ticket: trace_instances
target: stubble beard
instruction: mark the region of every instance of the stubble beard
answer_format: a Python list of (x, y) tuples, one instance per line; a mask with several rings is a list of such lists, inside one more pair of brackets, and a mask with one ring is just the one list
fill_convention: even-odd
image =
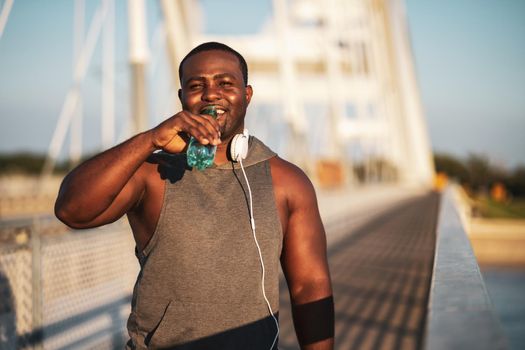
[[(240, 111), (241, 116), (238, 118), (234, 118), (228, 115), (229, 118), (224, 121), (224, 125), (220, 128), (221, 136), (221, 140), (223, 141), (231, 139), (234, 135), (238, 134), (243, 133), (243, 127), (246, 114), (246, 107), (244, 110)], [(232, 120), (236, 120), (232, 126)]]

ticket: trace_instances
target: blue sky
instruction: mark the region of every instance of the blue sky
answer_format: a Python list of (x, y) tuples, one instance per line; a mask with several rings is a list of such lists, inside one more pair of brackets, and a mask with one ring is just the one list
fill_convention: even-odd
[[(462, 156), (472, 152), (487, 154), (493, 160), (503, 165), (510, 166), (525, 162), (525, 59), (525, 0), (407, 0), (406, 4), (419, 84), (431, 140), (434, 150)], [(71, 83), (73, 10), (73, 1), (67, 0), (42, 1), (32, 0), (16, 0), (0, 44), (0, 152), (24, 150), (43, 152), (47, 150), (66, 93)], [(271, 11), (271, 0), (246, 1), (236, 0), (202, 0), (207, 16), (206, 31), (222, 34), (257, 31)], [(117, 21), (117, 99), (128, 103), (126, 41), (123, 37), (127, 25), (125, 2), (119, 0), (118, 7), (120, 15)], [(100, 98), (95, 87), (100, 81), (100, 62), (94, 59), (84, 86), (86, 115), (100, 113), (94, 107)], [(87, 145), (98, 143), (99, 125), (95, 122), (86, 123), (85, 138)], [(92, 13), (98, 1), (88, 1), (88, 16)], [(117, 111), (120, 118), (129, 111), (124, 107)], [(153, 19), (159, 14), (154, 9), (149, 17)]]
[(426, 0), (407, 0), (407, 7), (413, 47), (421, 94), (433, 147), (436, 150), (462, 155), (472, 152), (485, 153), (493, 160), (503, 165), (515, 165), (518, 161), (525, 164), (525, 0), (447, 0), (438, 2)]

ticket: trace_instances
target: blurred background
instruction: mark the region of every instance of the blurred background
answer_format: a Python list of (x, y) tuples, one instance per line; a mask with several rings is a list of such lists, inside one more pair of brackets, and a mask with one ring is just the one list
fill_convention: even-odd
[[(181, 109), (177, 98), (179, 62), (189, 50), (203, 41), (220, 41), (233, 47), (247, 59), (254, 96), (246, 118), (247, 128), (281, 156), (301, 166), (316, 185), (325, 226), (346, 217), (351, 227), (386, 205), (428, 191), (454, 186), (464, 225), (493, 304), (511, 348), (519, 349), (525, 345), (525, 79), (525, 2), (518, 0), (447, 0), (438, 2), (422, 0), (250, 0), (66, 1), (0, 0), (0, 346), (7, 349), (40, 346), (47, 348), (110, 348), (122, 345), (125, 321), (129, 312), (129, 298), (138, 269), (132, 237), (125, 221), (79, 233), (62, 226), (53, 216), (53, 206), (62, 176), (79, 162), (157, 124)], [(337, 235), (328, 229), (329, 241)]]

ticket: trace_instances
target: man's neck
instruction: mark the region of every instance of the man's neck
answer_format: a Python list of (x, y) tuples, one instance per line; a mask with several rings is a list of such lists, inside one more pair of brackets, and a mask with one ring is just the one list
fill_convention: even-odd
[(228, 147), (220, 149), (221, 145), (220, 144), (217, 148), (214, 160), (215, 165), (219, 166), (228, 162), (229, 162), (229, 160), (227, 156), (227, 148)]
[(230, 157), (228, 157), (228, 153), (229, 145), (232, 139), (232, 138), (227, 139), (229, 140), (222, 140), (221, 145), (220, 143), (217, 147), (216, 152), (214, 160), (215, 165), (219, 166), (223, 164), (227, 163), (230, 161)]
[(244, 130), (244, 126), (242, 125), (240, 129), (240, 131), (238, 131), (231, 136), (221, 142), (217, 147), (215, 156), (214, 161), (215, 165), (219, 166), (223, 164), (227, 163), (231, 161), (231, 157), (229, 157), (229, 149), (231, 141), (237, 134), (242, 134), (243, 130)]

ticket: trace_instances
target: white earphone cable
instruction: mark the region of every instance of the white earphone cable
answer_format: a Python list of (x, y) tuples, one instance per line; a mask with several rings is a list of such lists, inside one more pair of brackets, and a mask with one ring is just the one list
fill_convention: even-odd
[(278, 322), (271, 308), (271, 306), (267, 298), (265, 291), (265, 270), (262, 253), (256, 236), (255, 222), (253, 212), (253, 202), (251, 188), (243, 166), (242, 159), (240, 156), (238, 160), (239, 161), (241, 168), (243, 174), (248, 188), (249, 196), (249, 202), (250, 220), (252, 231), (253, 236), (258, 252), (261, 265), (262, 273), (262, 279), (261, 283), (263, 296), (268, 308), (270, 314), (275, 322), (277, 332), (270, 348), (270, 350), (273, 349), (274, 345), (275, 345), (279, 335), (279, 327)]

